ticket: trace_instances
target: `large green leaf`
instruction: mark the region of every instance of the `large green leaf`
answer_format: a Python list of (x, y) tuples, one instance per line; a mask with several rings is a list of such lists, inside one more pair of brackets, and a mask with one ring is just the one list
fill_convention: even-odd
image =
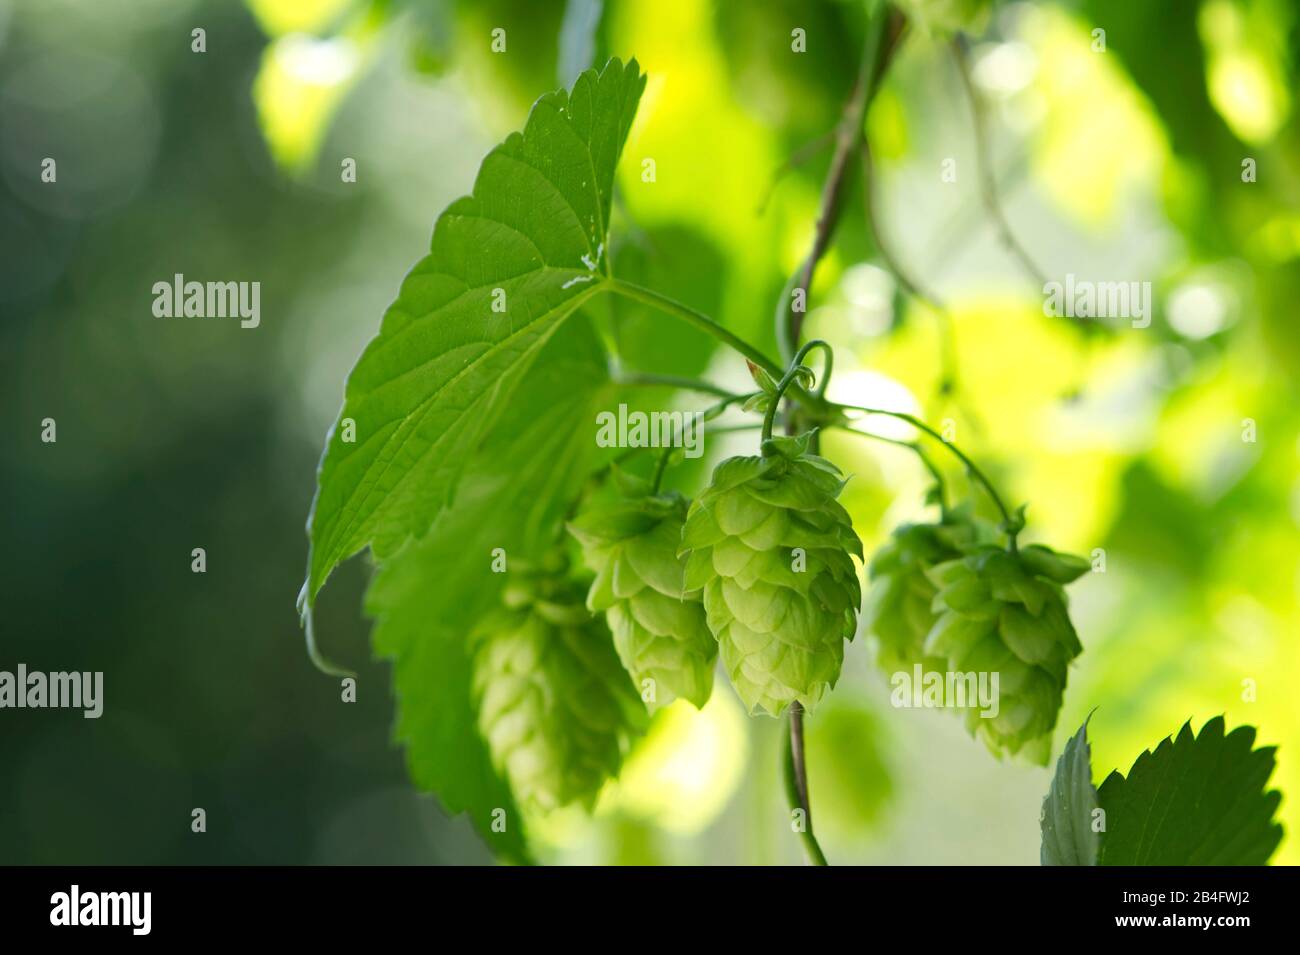
[(583, 72), (571, 91), (544, 95), (533, 107), (522, 134), (513, 134), (484, 159), (471, 195), (452, 204), (436, 222), (430, 252), (405, 279), (397, 299), (349, 377), (340, 421), (355, 421), (355, 442), (348, 443), (338, 423), (331, 431), (318, 474), (318, 488), (308, 526), (311, 550), (305, 596), (308, 609), (336, 564), (368, 545), (380, 560), (395, 553), (410, 539), (423, 537), (450, 502), (469, 457), (487, 433), (548, 338), (568, 315), (603, 287), (608, 276), (606, 248), (614, 171), (645, 83), (636, 63), (611, 60), (601, 72)]
[[(595, 410), (609, 399), (604, 353), (589, 322), (581, 315), (559, 330), (520, 385), (515, 403), (467, 469), (455, 507), (443, 513), (424, 540), (413, 542), (381, 566), (367, 594), (367, 610), (376, 620), (373, 636), (375, 654), (393, 660), (398, 713), (395, 735), (405, 747), (410, 774), (418, 787), (435, 792), (449, 812), (468, 811), (490, 848), (503, 859), (520, 860), (526, 855), (520, 814), (506, 784), (495, 771), (478, 731), (470, 691), (470, 659), (466, 637), (483, 611), (496, 603), (504, 575), (491, 572), (493, 548), (503, 548), (508, 562), (535, 555), (558, 533), (562, 512), (592, 465)], [(505, 833), (492, 831), (494, 809), (505, 809)]]
[(1094, 812), (1098, 807), (1098, 797), (1091, 778), (1090, 749), (1087, 738), (1087, 719), (1078, 731), (1068, 742), (1058, 759), (1052, 784), (1043, 804), (1040, 823), (1041, 831), (1040, 861), (1042, 865), (1077, 866), (1096, 866), (1100, 837), (1093, 825)]
[(1275, 764), (1275, 747), (1254, 748), (1255, 728), (1243, 725), (1225, 736), (1224, 718), (1216, 717), (1204, 724), (1198, 737), (1187, 722), (1178, 734), (1139, 756), (1126, 777), (1114, 770), (1101, 785), (1097, 794), (1107, 822), (1098, 862), (1104, 865), (1263, 865), (1282, 839), (1282, 826), (1272, 820), (1281, 799), (1280, 792), (1264, 790)]

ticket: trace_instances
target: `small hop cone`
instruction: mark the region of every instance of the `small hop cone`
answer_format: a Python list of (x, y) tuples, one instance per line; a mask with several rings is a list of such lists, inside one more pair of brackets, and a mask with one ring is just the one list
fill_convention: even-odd
[(634, 735), (645, 727), (645, 711), (615, 653), (609, 631), (601, 620), (592, 617), (582, 602), (582, 587), (559, 572), (527, 569), (506, 587), (504, 605), (479, 624), (472, 638), (474, 653), (472, 691), (478, 707), (478, 725), (496, 765), (522, 805), (546, 811), (578, 801), (591, 808), (604, 782), (617, 774)]
[(568, 527), (582, 547), (585, 564), (597, 575), (587, 595), (587, 606), (593, 613), (604, 611), (620, 659), (638, 688), (653, 679), (654, 695), (652, 709), (680, 697), (702, 708), (711, 695), (717, 642), (709, 631), (699, 591), (687, 593), (684, 588), (684, 561), (677, 553), (687, 509), (686, 500), (676, 493), (643, 496), (587, 506)]
[(997, 754), (1020, 754), (1045, 766), (1050, 756), (1051, 736), (1060, 710), (1069, 664), (1083, 650), (1068, 614), (1064, 586), (1088, 570), (1088, 561), (1035, 544), (1012, 553), (987, 544), (960, 558), (935, 565), (926, 572), (937, 591), (931, 607), (939, 616), (927, 635), (922, 650), (925, 655), (943, 659), (945, 671), (999, 674), (998, 713), (984, 718), (978, 705), (967, 707), (966, 726)]
[(829, 461), (807, 453), (811, 433), (797, 438), (774, 438), (764, 442), (762, 456), (728, 458), (716, 467), (710, 485), (690, 508), (682, 538), (682, 553), (687, 554), (686, 588), (702, 590), (707, 619), (735, 689), (751, 712), (760, 708), (775, 716), (796, 700), (811, 708), (838, 679), (843, 659), (843, 640), (853, 638), (861, 596), (860, 583), (850, 554), (862, 559), (862, 548), (848, 514), (836, 499), (845, 482), (839, 469)]
[(924, 672), (941, 671), (947, 666), (944, 658), (927, 656), (923, 649), (926, 637), (937, 619), (931, 606), (937, 589), (926, 573), (937, 564), (959, 558), (991, 531), (958, 509), (937, 524), (906, 524), (898, 527), (872, 558), (868, 570), (871, 586), (863, 611), (863, 630), (875, 637), (877, 665), (886, 673), (911, 672), (916, 664), (921, 664)]

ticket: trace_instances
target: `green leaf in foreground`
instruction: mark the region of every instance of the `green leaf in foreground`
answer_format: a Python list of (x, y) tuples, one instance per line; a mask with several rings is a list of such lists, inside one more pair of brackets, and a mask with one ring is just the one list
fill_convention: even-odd
[(1054, 777), (1048, 794), (1043, 803), (1040, 822), (1042, 838), (1040, 850), (1040, 863), (1045, 866), (1089, 866), (1097, 864), (1100, 836), (1094, 828), (1094, 818), (1098, 805), (1098, 795), (1091, 779), (1090, 750), (1087, 738), (1087, 719), (1076, 734), (1067, 743), (1057, 762)]
[(346, 442), (340, 425), (333, 427), (318, 473), (318, 488), (308, 526), (311, 550), (305, 596), (308, 609), (330, 572), (343, 560), (369, 545), (377, 559), (394, 555), (408, 539), (423, 537), (450, 502), (469, 458), (508, 402), (522, 377), (560, 323), (607, 283), (606, 245), (614, 172), (645, 82), (634, 59), (625, 65), (614, 59), (601, 72), (583, 72), (570, 92), (549, 93), (536, 102), (521, 134), (513, 134), (483, 160), (471, 196), (455, 201), (437, 220), (429, 254), (411, 271), (373, 339), (349, 376), (340, 422), (354, 421), (355, 442)]
[(1282, 826), (1272, 820), (1282, 794), (1264, 789), (1275, 765), (1275, 747), (1252, 748), (1257, 734), (1253, 727), (1241, 726), (1225, 736), (1224, 718), (1214, 717), (1195, 736), (1188, 721), (1174, 738), (1166, 738), (1153, 750), (1140, 755), (1126, 777), (1114, 770), (1097, 791), (1107, 821), (1099, 858), (1102, 865), (1264, 865), (1282, 839)]
[[(538, 553), (557, 532), (564, 508), (590, 470), (595, 449), (591, 437), (596, 407), (608, 399), (605, 357), (590, 323), (580, 314), (557, 332), (516, 392), (516, 400), (467, 470), (455, 507), (443, 513), (425, 539), (412, 543), (380, 567), (367, 594), (367, 611), (376, 620), (373, 637), (375, 655), (391, 659), (399, 712), (394, 736), (404, 745), (411, 778), (419, 788), (433, 791), (450, 813), (467, 811), (494, 854), (513, 861), (526, 859), (524, 834), (513, 794), (494, 768), (477, 726), (478, 715), (472, 701), (469, 633), (486, 610), (497, 605), (505, 574), (491, 573), (492, 549), (502, 547), (508, 562)], [(505, 832), (493, 831), (493, 811), (504, 808)]]

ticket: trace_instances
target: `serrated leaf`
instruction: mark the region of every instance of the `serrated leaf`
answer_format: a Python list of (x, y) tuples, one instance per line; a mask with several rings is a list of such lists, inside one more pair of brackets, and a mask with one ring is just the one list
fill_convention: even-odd
[(1253, 748), (1256, 728), (1243, 725), (1225, 736), (1224, 717), (1214, 717), (1195, 735), (1188, 720), (1175, 738), (1166, 738), (1153, 750), (1140, 755), (1126, 777), (1114, 770), (1098, 789), (1099, 803), (1105, 813), (1106, 827), (1098, 862), (1104, 865), (1263, 865), (1282, 839), (1282, 826), (1272, 820), (1282, 794), (1264, 789), (1275, 765), (1275, 747)]
[[(408, 769), (416, 786), (434, 792), (450, 813), (467, 811), (490, 848), (500, 857), (514, 861), (526, 859), (524, 832), (513, 795), (493, 767), (486, 746), (480, 736), (471, 699), (468, 635), (485, 610), (496, 605), (505, 574), (491, 573), (492, 549), (502, 547), (509, 562), (537, 556), (556, 534), (563, 510), (588, 473), (595, 448), (591, 439), (595, 408), (609, 399), (604, 353), (584, 315), (561, 328), (518, 388), (519, 401), (470, 464), (455, 507), (442, 515), (424, 541), (414, 542), (382, 565), (367, 592), (367, 611), (376, 621), (372, 637), (375, 655), (392, 660), (398, 713), (394, 736), (405, 747)], [(506, 832), (492, 831), (492, 812), (505, 809)], [(533, 413), (540, 406), (549, 409), (544, 417)]]
[(437, 220), (429, 253), (405, 279), (398, 297), (349, 377), (340, 421), (355, 421), (355, 443), (344, 442), (342, 427), (333, 427), (318, 474), (318, 489), (308, 527), (311, 547), (306, 595), (309, 608), (327, 577), (340, 562), (368, 545), (379, 560), (396, 553), (408, 539), (423, 537), (452, 498), (469, 457), (492, 426), (542, 347), (564, 319), (604, 286), (608, 275), (606, 244), (614, 171), (645, 83), (636, 63), (611, 60), (601, 72), (583, 72), (570, 92), (547, 93), (533, 106), (522, 134), (513, 134), (484, 159), (471, 196), (455, 201)]
[(1052, 783), (1043, 804), (1040, 822), (1041, 834), (1040, 861), (1043, 866), (1096, 866), (1101, 835), (1093, 829), (1094, 812), (1098, 807), (1097, 791), (1092, 783), (1089, 744), (1087, 738), (1087, 719), (1078, 731), (1067, 743), (1058, 759)]

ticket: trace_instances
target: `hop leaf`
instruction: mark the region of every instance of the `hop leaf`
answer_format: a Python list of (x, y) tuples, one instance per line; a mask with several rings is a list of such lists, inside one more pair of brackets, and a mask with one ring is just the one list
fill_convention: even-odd
[(597, 575), (587, 595), (587, 607), (593, 612), (604, 611), (620, 659), (638, 687), (653, 679), (656, 706), (681, 697), (701, 708), (711, 695), (717, 644), (708, 628), (699, 592), (684, 593), (684, 560), (676, 554), (687, 510), (686, 499), (675, 493), (590, 505), (567, 526), (582, 547), (585, 563)]
[(645, 711), (615, 653), (608, 629), (583, 606), (581, 586), (567, 577), (555, 561), (545, 568), (527, 568), (506, 587), (503, 606), (483, 620), (471, 639), (475, 649), (472, 688), (478, 711), (478, 725), (498, 770), (507, 777), (518, 800), (524, 805), (545, 811), (579, 801), (591, 808), (604, 781), (616, 775), (633, 736), (645, 726)]
[(946, 661), (941, 656), (927, 656), (923, 649), (926, 637), (938, 618), (931, 606), (938, 589), (927, 576), (927, 571), (938, 564), (958, 558), (990, 533), (987, 526), (974, 520), (965, 511), (953, 511), (936, 524), (906, 524), (898, 527), (870, 561), (869, 574), (872, 584), (863, 613), (864, 629), (877, 640), (877, 663), (885, 673), (910, 672), (918, 662), (925, 672), (943, 671)]
[(709, 628), (718, 639), (721, 656), (739, 695), (752, 712), (757, 707), (777, 716), (794, 700), (811, 707), (838, 680), (843, 658), (843, 640), (853, 638), (862, 591), (850, 554), (863, 558), (861, 544), (843, 507), (836, 500), (844, 482), (840, 471), (829, 461), (807, 453), (811, 433), (797, 438), (774, 438), (764, 442), (761, 456), (733, 457), (718, 464), (709, 487), (690, 508), (682, 538), (682, 553), (687, 554), (686, 589), (702, 591)]
[(996, 753), (1019, 753), (1045, 765), (1050, 755), (1051, 735), (1060, 709), (1070, 661), (1083, 651), (1068, 614), (1064, 585), (1088, 570), (1088, 561), (1035, 544), (1013, 553), (985, 544), (965, 556), (932, 566), (926, 574), (938, 589), (930, 606), (939, 615), (921, 647), (926, 656), (943, 658), (946, 672), (997, 672), (1000, 684), (997, 715), (985, 717), (975, 705), (966, 709), (966, 726)]

